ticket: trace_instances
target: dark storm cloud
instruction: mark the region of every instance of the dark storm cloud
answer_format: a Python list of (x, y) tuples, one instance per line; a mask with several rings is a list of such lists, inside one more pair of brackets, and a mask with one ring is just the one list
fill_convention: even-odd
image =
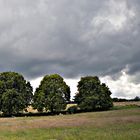
[(0, 10), (1, 8), (0, 17), (0, 70), (5, 71), (14, 70), (22, 73), (29, 78), (34, 78), (49, 73), (58, 73), (66, 77), (77, 77), (77, 76), (93, 74), (98, 75), (112, 75), (118, 73), (127, 67), (129, 74), (139, 73), (140, 69), (140, 54), (140, 4), (139, 0), (103, 0), (100, 2), (97, 0), (45, 0), (9, 0), (0, 0)]

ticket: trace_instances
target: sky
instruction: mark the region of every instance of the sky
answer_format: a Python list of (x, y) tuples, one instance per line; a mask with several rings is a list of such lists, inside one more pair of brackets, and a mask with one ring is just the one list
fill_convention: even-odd
[(0, 0), (0, 72), (7, 71), (15, 71), (20, 73), (31, 82), (34, 88), (38, 86), (40, 81), (44, 75), (49, 74), (57, 73), (64, 77), (65, 81), (71, 87), (72, 95), (76, 92), (76, 86), (81, 77), (89, 75), (96, 75), (100, 77), (101, 81), (106, 83), (112, 92), (112, 97), (119, 97), (132, 98), (136, 96), (140, 96), (140, 20), (140, 0), (58, 0)]

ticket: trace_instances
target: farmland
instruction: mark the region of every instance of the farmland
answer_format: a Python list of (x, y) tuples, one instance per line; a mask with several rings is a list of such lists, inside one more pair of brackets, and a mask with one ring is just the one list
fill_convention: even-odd
[(4, 118), (0, 118), (0, 140), (23, 140), (27, 139), (34, 140), (95, 140), (103, 140), (101, 139), (108, 140), (126, 140), (136, 140), (140, 139), (140, 134), (139, 136), (140, 128), (140, 108), (137, 106), (132, 106), (130, 107), (125, 109), (125, 108), (117, 110), (106, 111), (102, 112), (98, 112), (82, 113), (70, 115), (58, 115), (54, 116), (36, 117), (22, 117)]
[(133, 105), (140, 106), (140, 101), (128, 101), (126, 102), (115, 102), (113, 103), (115, 107), (116, 106), (124, 106)]

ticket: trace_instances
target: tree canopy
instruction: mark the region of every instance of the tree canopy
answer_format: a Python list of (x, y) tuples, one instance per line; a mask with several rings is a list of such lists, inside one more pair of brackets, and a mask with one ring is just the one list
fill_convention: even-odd
[(77, 103), (81, 110), (89, 111), (98, 110), (106, 110), (113, 106), (112, 100), (110, 96), (111, 95), (111, 91), (109, 89), (104, 83), (102, 84), (97, 76), (88, 76), (86, 77), (82, 77), (80, 81), (78, 83), (78, 92), (75, 97), (74, 101)]
[(32, 92), (32, 88), (29, 82), (26, 81), (23, 76), (17, 73), (13, 72), (2, 72), (4, 73), (0, 73), (0, 111), (7, 115), (10, 115), (18, 113), (27, 107), (31, 102), (33, 96)]
[(61, 76), (57, 74), (54, 74), (50, 75), (46, 75), (41, 82), (39, 88), (36, 89), (34, 96), (34, 100), (33, 107), (39, 111), (43, 111), (44, 107), (47, 110), (52, 111), (50, 112), (60, 111), (66, 107), (66, 103), (70, 101), (70, 89), (68, 85), (66, 85), (66, 84)]

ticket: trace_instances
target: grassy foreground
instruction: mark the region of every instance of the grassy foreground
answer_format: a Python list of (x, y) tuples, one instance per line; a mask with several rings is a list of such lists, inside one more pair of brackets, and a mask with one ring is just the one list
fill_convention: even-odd
[(47, 117), (31, 117), (11, 118), (0, 118), (0, 140), (55, 140), (139, 140), (140, 138), (139, 131), (140, 133), (140, 108), (138, 107), (134, 107), (132, 108), (131, 108), (116, 110), (101, 112), (85, 113), (70, 115), (49, 116)]

